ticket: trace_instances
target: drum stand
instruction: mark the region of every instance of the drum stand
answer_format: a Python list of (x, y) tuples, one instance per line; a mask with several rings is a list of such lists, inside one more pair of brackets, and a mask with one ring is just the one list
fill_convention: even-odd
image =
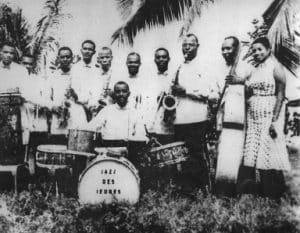
[(18, 168), (19, 168), (24, 165), (23, 164), (19, 164), (17, 165), (0, 165), (0, 172), (10, 172), (12, 175), (14, 179), (14, 190), (15, 194), (19, 193), (17, 191), (17, 182)]

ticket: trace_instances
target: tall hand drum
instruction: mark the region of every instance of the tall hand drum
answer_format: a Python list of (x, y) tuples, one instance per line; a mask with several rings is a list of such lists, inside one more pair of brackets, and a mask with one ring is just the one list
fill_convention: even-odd
[(69, 129), (68, 142), (68, 150), (74, 151), (87, 152), (93, 152), (96, 138), (96, 132), (92, 131), (75, 129)]
[(19, 93), (0, 93), (0, 164), (5, 165), (9, 165), (22, 163), (24, 160), (24, 151), (22, 145), (23, 138), (22, 137), (22, 130), (21, 107), (23, 100)]
[(134, 166), (126, 159), (122, 157), (118, 158), (103, 156), (99, 156), (84, 170), (79, 179), (78, 190), (79, 202), (86, 204), (107, 203), (111, 203), (115, 201), (126, 201), (132, 204), (136, 203), (138, 201), (140, 194), (140, 180), (138, 172)]

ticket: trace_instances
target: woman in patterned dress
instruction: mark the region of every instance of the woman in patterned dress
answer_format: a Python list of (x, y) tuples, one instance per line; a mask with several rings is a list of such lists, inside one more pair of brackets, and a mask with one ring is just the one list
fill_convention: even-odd
[(247, 94), (247, 117), (246, 138), (242, 165), (240, 169), (238, 183), (238, 191), (241, 193), (254, 193), (265, 197), (276, 198), (280, 198), (285, 190), (285, 185), (283, 171), (290, 171), (290, 164), (288, 158), (288, 153), (286, 148), (283, 130), (284, 126), (284, 113), (285, 109), (284, 105), (285, 93), (285, 75), (281, 66), (271, 53), (270, 41), (266, 38), (262, 37), (255, 40), (252, 45), (254, 66), (248, 79), (245, 83)]

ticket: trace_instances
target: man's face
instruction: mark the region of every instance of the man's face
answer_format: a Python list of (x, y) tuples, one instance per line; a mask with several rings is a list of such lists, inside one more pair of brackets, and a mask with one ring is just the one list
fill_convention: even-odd
[(231, 64), (234, 61), (236, 53), (236, 49), (233, 44), (234, 44), (234, 43), (233, 39), (228, 39), (224, 40), (224, 41), (222, 45), (221, 52), (222, 50), (222, 55), (224, 58), (227, 64)]
[(22, 65), (24, 65), (30, 74), (32, 72), (34, 64), (34, 59), (31, 57), (26, 57), (26, 56), (22, 58)]
[(185, 38), (182, 44), (182, 50), (184, 57), (186, 61), (190, 61), (196, 57), (199, 44), (197, 44), (197, 41), (195, 37), (194, 36), (190, 36)]
[(155, 58), (154, 60), (157, 66), (158, 70), (163, 71), (167, 70), (168, 68), (168, 64), (170, 59), (168, 53), (164, 50), (158, 50), (155, 54)]
[(95, 54), (95, 49), (93, 44), (89, 43), (84, 43), (81, 49), (82, 56), (84, 60), (91, 60), (93, 55)]
[(70, 51), (68, 50), (61, 50), (58, 56), (59, 63), (62, 68), (66, 68), (70, 67), (70, 65), (72, 61), (72, 55)]
[(15, 48), (7, 45), (4, 45), (2, 49), (1, 50), (1, 58), (4, 65), (10, 65), (14, 58), (15, 52)]
[(104, 68), (102, 67), (106, 68), (111, 66), (112, 58), (113, 58), (111, 52), (108, 50), (101, 50), (98, 55), (97, 60), (98, 64), (99, 62), (102, 68)]
[(123, 107), (127, 104), (129, 95), (130, 95), (129, 89), (127, 85), (123, 84), (117, 84), (114, 88), (114, 93), (116, 101), (119, 106)]
[(138, 73), (139, 69), (139, 68), (141, 64), (139, 56), (138, 56), (134, 54), (133, 54), (129, 56), (128, 56), (126, 64), (127, 64), (129, 74), (132, 75), (136, 75)]

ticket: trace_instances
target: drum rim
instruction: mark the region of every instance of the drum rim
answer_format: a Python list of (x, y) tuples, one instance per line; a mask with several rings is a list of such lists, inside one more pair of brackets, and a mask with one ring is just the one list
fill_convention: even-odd
[[(138, 170), (135, 167), (130, 161), (124, 158), (117, 158), (105, 156), (100, 156), (104, 158), (100, 158), (99, 160), (95, 160), (90, 163), (83, 171), (80, 175), (78, 181), (77, 189), (78, 197), (79, 200), (79, 190), (81, 185), (81, 181), (88, 170), (93, 166), (105, 160), (106, 161), (114, 161), (120, 164), (125, 165), (133, 174), (137, 181), (138, 191), (138, 200), (139, 198), (141, 193), (140, 186), (140, 179)], [(131, 166), (131, 167), (126, 164), (127, 163), (122, 163), (122, 160), (124, 160), (130, 164)], [(132, 169), (133, 167), (133, 171)]]
[(183, 141), (179, 141), (177, 142), (171, 143), (157, 147), (152, 148), (149, 152), (150, 152), (150, 153), (159, 151), (163, 149), (169, 148), (173, 146), (184, 145), (185, 145), (187, 144)]
[[(67, 147), (66, 145), (58, 144), (44, 144), (37, 146), (37, 152), (41, 152), (54, 153), (61, 153), (61, 152), (65, 153), (67, 151)], [(42, 147), (47, 147), (47, 146), (59, 148), (61, 148), (61, 150), (55, 150), (57, 151), (50, 150), (46, 150), (51, 148), (44, 148)]]
[(78, 131), (91, 133), (95, 134), (93, 133), (97, 133), (97, 131), (88, 130), (84, 129), (68, 129), (69, 134), (71, 131)]
[(92, 157), (96, 157), (96, 154), (95, 153), (85, 152), (71, 150), (67, 149), (65, 152), (67, 154), (72, 154), (80, 156), (80, 155), (83, 156), (90, 158)]
[(96, 150), (98, 149), (102, 149), (102, 148), (106, 149), (106, 152), (116, 152), (113, 150), (110, 151), (111, 148), (118, 149), (125, 149), (120, 152), (126, 151), (124, 152), (128, 153), (128, 151), (127, 147), (95, 147), (94, 150), (96, 153), (100, 153)]

